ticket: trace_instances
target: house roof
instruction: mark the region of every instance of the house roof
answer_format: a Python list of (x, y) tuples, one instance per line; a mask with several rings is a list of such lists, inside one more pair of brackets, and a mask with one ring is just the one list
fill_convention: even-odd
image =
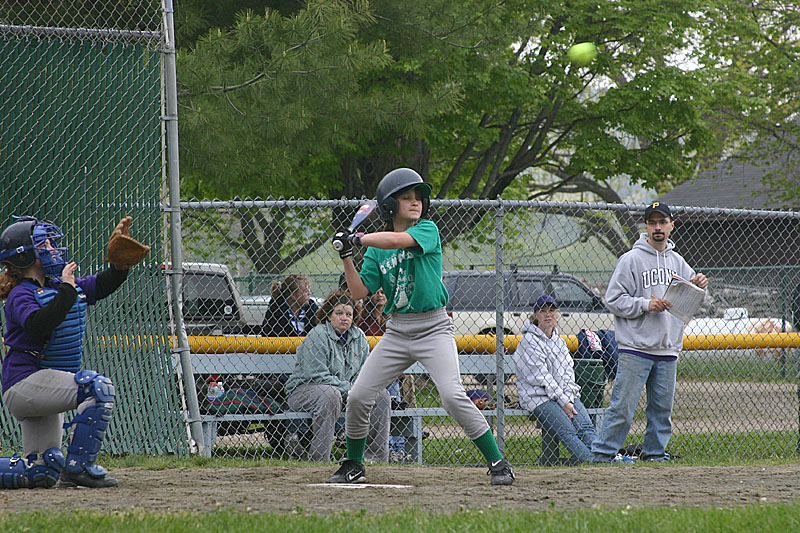
[(783, 158), (773, 161), (748, 161), (738, 155), (723, 161), (711, 168), (702, 172), (695, 178), (689, 180), (657, 199), (669, 205), (682, 206), (786, 210), (800, 211), (800, 199), (783, 200), (775, 198), (771, 185), (761, 182), (765, 175), (777, 173), (790, 173), (798, 177), (798, 168), (789, 163)]

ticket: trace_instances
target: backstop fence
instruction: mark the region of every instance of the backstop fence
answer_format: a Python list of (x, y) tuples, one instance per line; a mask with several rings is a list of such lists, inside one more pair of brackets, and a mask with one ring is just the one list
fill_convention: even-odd
[[(0, 5), (0, 170), (2, 181), (0, 219), (4, 228), (15, 215), (30, 215), (56, 222), (64, 231), (70, 259), (79, 264), (78, 276), (96, 274), (104, 268), (105, 245), (115, 224), (126, 214), (134, 217), (132, 232), (154, 249), (144, 264), (133, 269), (128, 280), (118, 291), (89, 310), (83, 367), (95, 369), (112, 378), (117, 388), (115, 412), (103, 450), (110, 453), (188, 453), (187, 437), (168, 339), (168, 316), (163, 288), (164, 230), (161, 208), (165, 153), (165, 102), (162, 75), (167, 43), (164, 30), (169, 12), (157, 1), (142, 0), (122, 3), (42, 2), (6, 2)], [(0, 409), (1, 447), (21, 451), (18, 425), (4, 408)]]
[[(133, 235), (152, 246), (151, 256), (133, 270), (122, 288), (90, 310), (83, 365), (110, 376), (117, 386), (115, 411), (103, 450), (109, 453), (187, 454), (193, 451), (258, 458), (314, 457), (327, 446), (312, 443), (315, 424), (291, 396), (299, 383), (313, 382), (307, 368), (339, 365), (330, 374), (355, 373), (353, 361), (297, 353), (317, 316), (310, 307), (296, 312), (294, 304), (319, 306), (340, 286), (341, 262), (329, 243), (333, 232), (346, 226), (362, 200), (307, 200), (179, 201), (174, 64), (171, 2), (144, 1), (105, 5), (13, 2), (0, 6), (0, 177), (0, 219), (5, 227), (15, 215), (32, 215), (58, 223), (81, 276), (102, 271), (105, 244), (114, 225), (124, 215), (134, 216)], [(519, 403), (514, 355), (535, 299), (546, 293), (561, 305), (558, 330), (575, 356), (574, 370), (583, 400), (600, 425), (613, 383), (613, 320), (603, 297), (618, 256), (629, 250), (643, 229), (641, 208), (627, 205), (497, 200), (480, 201), (432, 200), (430, 216), (440, 229), (448, 307), (462, 360), (463, 385), (483, 411), (513, 464), (535, 464), (541, 460), (542, 430)], [(743, 460), (796, 455), (800, 428), (797, 345), (799, 213), (676, 207), (675, 249), (712, 280), (705, 301), (686, 327), (684, 350), (679, 359), (670, 453), (686, 457), (724, 456)], [(416, 366), (391, 383), (390, 461), (438, 464), (481, 464), (482, 460), (456, 423), (445, 413), (432, 381)], [(378, 302), (362, 301), (354, 319), (374, 346), (386, 324)], [(20, 450), (19, 424), (0, 406), (0, 448)], [(637, 408), (628, 444), (642, 443), (645, 417), (643, 400)], [(335, 423), (330, 445), (331, 459), (341, 457), (341, 422)], [(606, 335), (595, 352), (585, 340), (587, 330)], [(374, 214), (361, 229), (375, 232), (382, 226)]]
[[(295, 353), (304, 341), (278, 329), (292, 305), (310, 301), (320, 306), (328, 295), (339, 288), (343, 266), (328, 242), (335, 230), (345, 226), (361, 201), (330, 200), (183, 201), (184, 315), (194, 354), (215, 354), (197, 359), (196, 382), (202, 416), (216, 421), (208, 444), (215, 453), (308, 458), (315, 452), (311, 422), (258, 416), (270, 410), (246, 400), (246, 394), (256, 395), (277, 410), (296, 412), (300, 403), (286, 397), (307, 380), (334, 384), (334, 378), (308, 373), (308, 353), (286, 362), (282, 354)], [(483, 397), (484, 412), (514, 464), (537, 464), (541, 451), (541, 429), (520, 407), (513, 356), (537, 297), (546, 293), (560, 302), (559, 332), (575, 352), (581, 330), (614, 331), (614, 319), (603, 299), (618, 256), (630, 249), (644, 230), (642, 207), (560, 202), (433, 200), (429, 216), (441, 230), (444, 279), (450, 298), (448, 306), (462, 358), (463, 384), (473, 397)], [(798, 236), (799, 218), (796, 213), (673, 207), (677, 223), (671, 238), (692, 267), (710, 277), (709, 293), (685, 331), (685, 348), (679, 359), (670, 453), (680, 456), (722, 455), (746, 458), (795, 455), (798, 442), (798, 376), (794, 319), (800, 279), (793, 243)], [(392, 385), (395, 410), (416, 415), (394, 417), (391, 460), (446, 464), (480, 464), (480, 459), (458, 425), (443, 413), (438, 395), (427, 375), (413, 371)], [(613, 382), (609, 365), (598, 373), (577, 359), (574, 366), (586, 406), (595, 409), (607, 407)], [(644, 396), (636, 412), (628, 443), (635, 446), (644, 440)], [(361, 317), (366, 332), (379, 334), (371, 301), (362, 303), (370, 311)], [(319, 353), (318, 367), (343, 375), (330, 353)], [(308, 333), (311, 312), (292, 315), (299, 332)], [(219, 399), (208, 397), (209, 384), (221, 381), (226, 394)], [(340, 424), (332, 444), (333, 459), (343, 453)], [(375, 213), (359, 229), (369, 232), (382, 229)], [(225, 275), (233, 279), (233, 290), (223, 289)], [(416, 424), (416, 431), (404, 431), (400, 423)], [(355, 260), (360, 265), (364, 249), (356, 249)], [(586, 340), (575, 356), (586, 357)], [(488, 362), (476, 368), (478, 355)], [(604, 351), (587, 354), (601, 359)]]

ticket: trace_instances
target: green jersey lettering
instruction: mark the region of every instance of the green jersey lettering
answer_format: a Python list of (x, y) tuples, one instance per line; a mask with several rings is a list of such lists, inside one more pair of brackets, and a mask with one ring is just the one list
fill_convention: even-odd
[(385, 250), (371, 247), (366, 250), (360, 275), (370, 293), (374, 294), (379, 288), (383, 288), (387, 298), (387, 303), (384, 309), (384, 313), (420, 313), (443, 307), (447, 304), (449, 296), (442, 280), (442, 258), (441, 241), (438, 228), (431, 220), (423, 219), (406, 231), (415, 239), (417, 245), (409, 248), (392, 250)]

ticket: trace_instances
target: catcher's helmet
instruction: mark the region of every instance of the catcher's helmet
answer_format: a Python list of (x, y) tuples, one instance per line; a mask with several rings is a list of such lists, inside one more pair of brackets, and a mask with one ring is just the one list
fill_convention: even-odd
[(380, 216), (383, 221), (390, 221), (398, 209), (398, 202), (392, 195), (413, 188), (419, 188), (423, 199), (423, 206), (422, 217), (427, 216), (432, 188), (430, 184), (424, 182), (420, 175), (412, 169), (408, 168), (398, 168), (386, 174), (379, 183), (377, 189), (377, 202)]
[(31, 217), (24, 217), (10, 225), (0, 234), (0, 261), (21, 269), (32, 265), (36, 259), (36, 253), (34, 247), (32, 236), (37, 220)]
[[(20, 217), (0, 234), (0, 261), (18, 268), (26, 268), (34, 263), (37, 257), (40, 259), (45, 274), (49, 276), (59, 276), (66, 264), (66, 248), (57, 246), (64, 233), (53, 223), (46, 221), (40, 221), (34, 217), (26, 216)], [(45, 248), (45, 244), (49, 239), (51, 248)]]

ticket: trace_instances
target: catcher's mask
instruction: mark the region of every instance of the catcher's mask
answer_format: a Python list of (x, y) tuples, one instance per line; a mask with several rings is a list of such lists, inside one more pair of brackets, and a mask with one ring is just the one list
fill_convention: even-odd
[(419, 188), (423, 201), (422, 218), (427, 216), (432, 188), (430, 184), (424, 182), (420, 175), (412, 169), (408, 168), (398, 168), (390, 172), (384, 176), (378, 185), (376, 193), (379, 212), (380, 216), (383, 221), (390, 221), (398, 209), (398, 201), (392, 196), (398, 193), (403, 192), (409, 189)]
[(34, 217), (25, 216), (19, 217), (0, 234), (0, 261), (8, 264), (17, 268), (26, 268), (34, 263), (37, 257), (39, 258), (46, 276), (60, 276), (66, 263), (66, 247), (58, 247), (59, 242), (64, 235), (60, 228), (51, 222), (38, 220)]

